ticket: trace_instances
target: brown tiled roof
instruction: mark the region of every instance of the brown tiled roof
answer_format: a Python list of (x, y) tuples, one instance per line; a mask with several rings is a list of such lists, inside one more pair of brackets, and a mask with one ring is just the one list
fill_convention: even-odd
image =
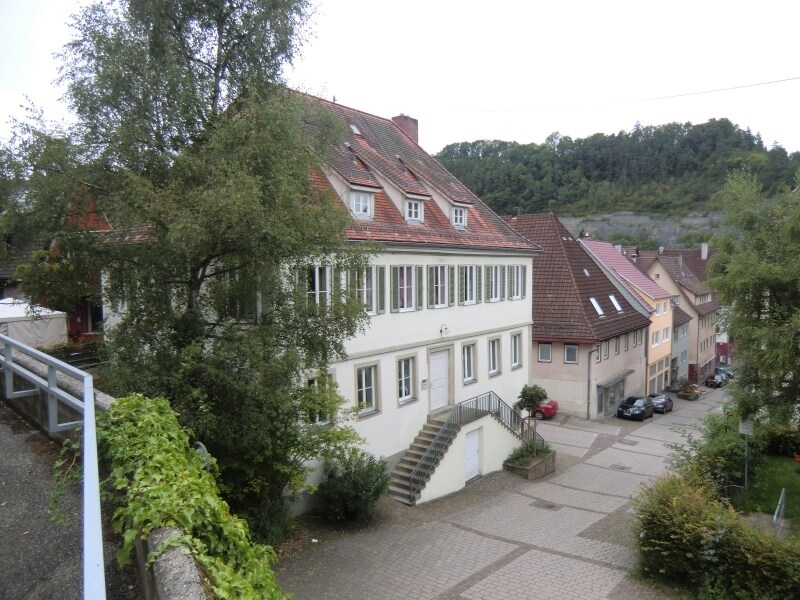
[(677, 327), (687, 323), (692, 320), (692, 317), (678, 306), (672, 306), (673, 314), (673, 327)]
[[(646, 327), (650, 319), (636, 311), (597, 265), (581, 245), (553, 214), (538, 214), (502, 218), (522, 235), (543, 248), (544, 254), (534, 259), (533, 278), (533, 338), (540, 340), (557, 340), (594, 343), (624, 333)], [(595, 298), (605, 315), (600, 317), (589, 299)], [(613, 294), (623, 309), (618, 313), (610, 299)]]
[[(385, 243), (513, 250), (532, 254), (541, 250), (510, 227), (458, 180), (414, 142), (392, 121), (317, 98), (304, 96), (330, 110), (348, 125), (343, 143), (334, 148), (327, 166), (352, 186), (364, 186), (376, 189), (374, 214), (372, 219), (354, 219), (347, 235), (350, 240), (373, 240)], [(408, 223), (384, 190), (378, 178), (390, 183), (404, 194), (424, 201), (424, 223)], [(464, 206), (467, 211), (467, 229), (456, 229), (433, 199), (434, 192), (453, 204)], [(332, 190), (330, 183), (317, 178), (312, 183)]]
[(710, 293), (710, 288), (705, 282), (700, 280), (696, 275), (683, 260), (680, 256), (674, 256), (660, 255), (656, 258), (661, 264), (670, 276), (677, 284), (686, 288), (695, 294), (701, 294)]

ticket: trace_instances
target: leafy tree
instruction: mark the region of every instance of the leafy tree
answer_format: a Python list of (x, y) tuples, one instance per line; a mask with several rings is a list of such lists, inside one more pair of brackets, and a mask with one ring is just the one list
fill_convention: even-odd
[(733, 233), (718, 237), (714, 242), (719, 251), (709, 266), (710, 284), (717, 290), (721, 303), (728, 306), (727, 327), (735, 346), (737, 372), (735, 394), (744, 414), (752, 414), (762, 407), (775, 411), (793, 411), (800, 405), (800, 260), (800, 196), (787, 189), (768, 200), (756, 177), (749, 173), (739, 172), (730, 176), (719, 195), (726, 208), (726, 220)]
[[(262, 539), (283, 525), (284, 493), (297, 491), (304, 478), (306, 461), (357, 441), (352, 430), (302, 425), (309, 412), (335, 413), (342, 401), (331, 385), (309, 393), (299, 375), (309, 369), (325, 373), (327, 364), (343, 353), (343, 341), (363, 326), (363, 308), (337, 288), (330, 304), (310, 302), (302, 289), (308, 263), (328, 263), (338, 272), (363, 265), (366, 256), (345, 246), (343, 231), (350, 219), (337, 201), (310, 188), (309, 173), (324, 157), (324, 149), (341, 135), (337, 123), (279, 85), (282, 66), (293, 57), (308, 9), (306, 0), (177, 1), (119, 0), (88, 6), (73, 19), (77, 38), (63, 51), (63, 75), (78, 123), (71, 131), (53, 130), (40, 121), (21, 125), (3, 154), (4, 180), (14, 183), (1, 223), (5, 232), (28, 233), (43, 250), (22, 271), (26, 293), (63, 309), (86, 295), (100, 296), (97, 274), (105, 276), (104, 301), (122, 308), (123, 319), (107, 336), (113, 366), (108, 379), (117, 391), (168, 397), (187, 424), (217, 458), (222, 474), (221, 486), (233, 508), (245, 514)], [(100, 214), (108, 217), (115, 229), (99, 235), (85, 230)]]

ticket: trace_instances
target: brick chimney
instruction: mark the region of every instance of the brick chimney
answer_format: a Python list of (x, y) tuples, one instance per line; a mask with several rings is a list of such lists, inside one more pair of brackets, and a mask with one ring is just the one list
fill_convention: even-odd
[(392, 120), (397, 127), (407, 135), (410, 139), (416, 143), (418, 143), (418, 120), (403, 114), (401, 114), (392, 118)]

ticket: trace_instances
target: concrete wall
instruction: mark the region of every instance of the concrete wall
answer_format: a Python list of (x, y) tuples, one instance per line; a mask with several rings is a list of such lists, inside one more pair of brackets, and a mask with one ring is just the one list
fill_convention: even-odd
[(467, 433), (480, 429), (480, 451), (479, 456), (480, 474), (484, 475), (502, 469), (502, 464), (515, 447), (521, 444), (519, 438), (510, 431), (493, 416), (486, 416), (462, 427), (422, 492), (418, 504), (423, 503), (460, 490), (465, 486), (465, 465), (466, 453), (465, 440)]

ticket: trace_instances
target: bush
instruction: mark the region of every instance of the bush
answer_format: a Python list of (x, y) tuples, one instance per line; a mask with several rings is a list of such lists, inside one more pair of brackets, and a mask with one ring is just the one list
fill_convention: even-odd
[(516, 405), (517, 409), (527, 409), (531, 414), (545, 400), (546, 400), (548, 396), (546, 391), (541, 387), (537, 385), (527, 385), (526, 383), (523, 387), (518, 397), (518, 401)]
[(323, 479), (319, 486), (317, 493), (322, 503), (323, 514), (329, 521), (350, 521), (363, 520), (371, 517), (378, 499), (388, 488), (390, 478), (385, 461), (359, 449), (351, 448), (348, 452), (325, 463)]
[(672, 473), (646, 488), (635, 501), (639, 519), (638, 527), (641, 570), (647, 575), (659, 579), (687, 584), (703, 598), (764, 598), (800, 598), (800, 544), (757, 532), (749, 528), (728, 504), (718, 499), (712, 486), (708, 486), (700, 476)]
[(515, 448), (508, 457), (505, 462), (511, 466), (522, 467), (527, 467), (534, 458), (543, 458), (549, 455), (553, 451), (545, 440), (528, 442), (519, 447)]
[(759, 427), (757, 434), (762, 441), (765, 453), (770, 455), (787, 456), (791, 456), (796, 453), (800, 453), (800, 429), (796, 426), (790, 426), (782, 424), (764, 424)]

